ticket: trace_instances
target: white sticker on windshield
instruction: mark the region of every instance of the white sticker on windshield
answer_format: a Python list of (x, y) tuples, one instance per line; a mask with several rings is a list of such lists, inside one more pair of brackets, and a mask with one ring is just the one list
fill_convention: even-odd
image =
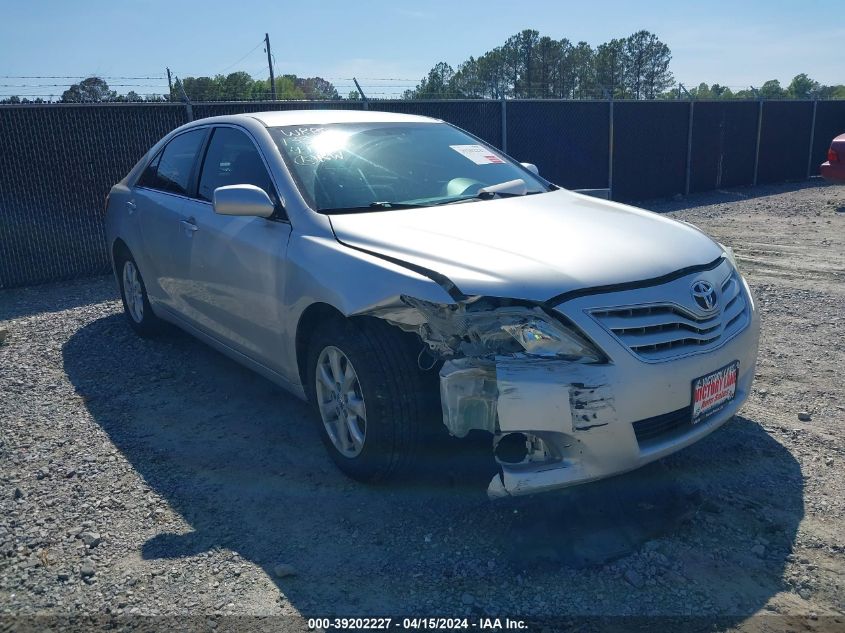
[(464, 156), (476, 164), (480, 165), (489, 164), (503, 164), (505, 161), (489, 149), (483, 146), (476, 144), (470, 144), (466, 145), (449, 145), (453, 150)]

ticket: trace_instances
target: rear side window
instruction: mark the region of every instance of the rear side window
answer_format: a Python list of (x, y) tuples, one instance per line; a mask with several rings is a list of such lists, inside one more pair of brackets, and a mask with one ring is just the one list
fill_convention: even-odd
[(141, 186), (153, 188), (155, 185), (156, 172), (162, 155), (162, 151), (159, 151), (153, 160), (149, 163), (138, 182), (138, 185)]
[(244, 133), (236, 129), (227, 127), (214, 128), (212, 137), (209, 143), (198, 186), (198, 198), (211, 202), (215, 188), (228, 185), (247, 184), (256, 186), (264, 190), (274, 203), (279, 203), (269, 174), (260, 154), (251, 139)]
[(183, 195), (187, 195), (189, 190), (191, 173), (205, 135), (206, 130), (198, 129), (181, 134), (170, 141), (166, 146), (148, 166), (139, 182), (143, 186), (159, 190)]

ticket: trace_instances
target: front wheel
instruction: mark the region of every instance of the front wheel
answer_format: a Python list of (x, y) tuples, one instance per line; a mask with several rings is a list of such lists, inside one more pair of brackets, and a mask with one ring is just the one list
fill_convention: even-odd
[(160, 321), (152, 311), (144, 283), (135, 261), (129, 254), (118, 261), (118, 275), (122, 301), (126, 317), (131, 327), (141, 336), (149, 336), (157, 332), (160, 327)]
[(407, 472), (420, 450), (425, 428), (431, 423), (432, 412), (439, 409), (439, 393), (417, 366), (413, 343), (406, 334), (383, 322), (366, 319), (349, 321), (338, 318), (322, 324), (310, 342), (308, 360), (308, 391), (318, 417), (320, 435), (332, 459), (343, 472), (354, 479), (370, 482), (387, 480)]

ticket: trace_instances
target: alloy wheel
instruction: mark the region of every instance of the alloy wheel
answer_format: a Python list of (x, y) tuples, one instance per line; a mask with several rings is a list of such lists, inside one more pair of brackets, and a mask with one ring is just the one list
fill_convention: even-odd
[(133, 261), (128, 260), (124, 262), (123, 271), (123, 288), (127, 309), (131, 317), (135, 322), (140, 324), (143, 320), (144, 316), (144, 300), (142, 287), (137, 268)]
[(366, 437), (366, 409), (358, 376), (349, 358), (337, 347), (327, 346), (320, 353), (316, 366), (316, 393), (319, 410), (326, 431), (335, 448), (345, 457), (352, 458), (360, 454), (363, 449)]

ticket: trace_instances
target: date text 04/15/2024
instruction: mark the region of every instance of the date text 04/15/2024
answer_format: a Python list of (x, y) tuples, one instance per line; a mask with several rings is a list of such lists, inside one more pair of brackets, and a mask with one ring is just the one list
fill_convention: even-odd
[(388, 630), (392, 629), (415, 630), (525, 630), (529, 627), (524, 620), (507, 618), (491, 617), (482, 617), (477, 619), (461, 618), (426, 617), (395, 618), (381, 617), (366, 618), (359, 617), (355, 618), (310, 618), (307, 622), (309, 629), (322, 630)]

